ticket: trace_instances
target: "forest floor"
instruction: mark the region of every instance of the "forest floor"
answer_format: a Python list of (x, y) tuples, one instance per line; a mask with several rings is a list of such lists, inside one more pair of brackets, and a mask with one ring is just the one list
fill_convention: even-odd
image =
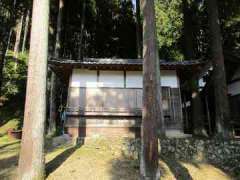
[[(47, 150), (46, 157), (46, 175), (48, 180), (72, 180), (70, 179), (79, 180), (138, 180), (139, 168), (137, 162), (124, 156), (121, 150), (123, 145), (123, 140), (96, 138), (85, 141), (84, 145), (80, 146), (65, 145), (51, 150)], [(181, 162), (169, 158), (165, 158), (159, 161), (163, 180), (170, 180), (179, 179), (186, 180), (190, 179), (203, 180), (227, 180), (232, 179), (231, 177), (219, 169), (209, 164), (200, 164)], [(11, 139), (5, 135), (0, 138), (0, 180), (9, 179), (15, 179), (17, 170), (16, 170), (20, 145), (19, 141)]]

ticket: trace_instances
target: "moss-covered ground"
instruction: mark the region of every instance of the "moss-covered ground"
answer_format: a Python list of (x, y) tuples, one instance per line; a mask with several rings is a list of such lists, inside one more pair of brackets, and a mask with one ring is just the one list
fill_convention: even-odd
[[(123, 155), (122, 151), (122, 147), (124, 144), (122, 139), (112, 139), (96, 138), (87, 140), (80, 146), (65, 145), (50, 150), (46, 150), (46, 179), (53, 180), (72, 180), (70, 179), (79, 180), (133, 180), (138, 179), (139, 169), (138, 163), (134, 160)], [(181, 179), (184, 180), (192, 179), (201, 180), (227, 180), (232, 178), (219, 169), (209, 164), (194, 164), (185, 162), (181, 162), (165, 157), (164, 160), (160, 160), (159, 162), (161, 169), (162, 179), (167, 180)], [(15, 179), (17, 172), (17, 163), (20, 146), (20, 141), (9, 138), (7, 135), (3, 135), (0, 139), (0, 179)]]

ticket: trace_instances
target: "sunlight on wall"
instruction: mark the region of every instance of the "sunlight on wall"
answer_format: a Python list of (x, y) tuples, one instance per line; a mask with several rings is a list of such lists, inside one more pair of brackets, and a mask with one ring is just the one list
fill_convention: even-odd
[[(71, 87), (88, 87), (92, 88), (97, 87), (105, 87), (120, 88), (124, 88), (124, 72), (122, 71), (99, 71), (99, 78), (98, 75), (97, 70), (73, 69), (73, 73), (70, 82)], [(161, 85), (166, 87), (177, 88), (179, 87), (179, 80), (178, 78), (175, 70), (162, 70), (161, 73)], [(143, 87), (142, 80), (143, 80), (142, 73), (141, 71), (126, 71), (126, 88), (141, 88)]]

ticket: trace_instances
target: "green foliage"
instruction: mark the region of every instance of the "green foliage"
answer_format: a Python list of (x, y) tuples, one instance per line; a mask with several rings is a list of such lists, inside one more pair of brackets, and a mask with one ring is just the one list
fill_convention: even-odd
[(164, 46), (169, 47), (170, 47), (177, 42), (176, 41), (181, 37), (181, 29), (182, 27), (183, 19), (180, 7), (181, 7), (181, 1), (179, 0), (173, 0), (167, 1), (161, 0), (157, 0), (155, 7), (156, 11), (156, 21), (158, 40), (159, 46), (160, 48)]
[[(18, 96), (18, 98), (26, 96), (25, 95), (26, 82), (27, 72), (27, 57), (28, 57), (27, 53), (21, 54), (19, 54), (19, 58), (18, 59), (14, 59), (12, 55), (13, 52), (9, 52), (7, 57), (6, 59), (5, 66), (3, 72), (3, 78), (4, 76), (3, 83), (3, 88), (2, 86), (3, 95), (8, 98), (12, 98), (13, 97)], [(17, 61), (17, 65), (16, 67), (16, 63)]]
[(27, 73), (27, 64), (26, 66), (27, 61), (28, 53), (20, 54), (18, 59), (17, 60), (17, 67), (15, 70), (15, 62), (16, 62), (12, 56), (12, 52), (9, 52), (6, 59), (3, 74), (4, 80), (3, 78), (2, 96), (6, 98), (8, 100), (3, 103), (3, 107), (1, 107), (0, 116), (0, 125), (4, 125), (0, 128), (0, 134), (4, 134), (9, 128), (12, 128), (17, 129), (22, 127), (23, 119), (23, 113), (25, 98), (26, 81)]
[(157, 38), (158, 41), (160, 58), (175, 59), (182, 60), (183, 56), (179, 47), (178, 44), (182, 34), (183, 18), (181, 7), (182, 0), (172, 0), (168, 1), (162, 0), (156, 0), (155, 6), (156, 16)]
[(224, 1), (219, 1), (219, 10), (220, 20), (222, 28), (223, 38), (223, 44), (226, 50), (230, 51), (234, 51), (239, 50), (240, 46), (240, 30), (239, 32), (240, 26), (240, 1), (238, 0), (222, 0)]

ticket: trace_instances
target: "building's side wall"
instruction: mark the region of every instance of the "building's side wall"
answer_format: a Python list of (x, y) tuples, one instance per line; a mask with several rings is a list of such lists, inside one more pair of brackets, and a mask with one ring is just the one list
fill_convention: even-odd
[[(228, 85), (229, 103), (230, 107), (231, 120), (233, 124), (231, 125), (237, 129), (239, 129), (240, 125), (240, 68), (238, 68), (233, 76), (231, 80), (231, 84), (230, 82)], [(238, 134), (239, 132), (239, 130), (237, 130)], [(236, 131), (234, 132), (236, 133)]]
[[(78, 69), (74, 69), (72, 75), (71, 81), (70, 83), (70, 87), (102, 87), (123, 88), (142, 88), (142, 72), (140, 71), (126, 71), (126, 76), (124, 76), (124, 71), (101, 71), (103, 70), (98, 71), (94, 70)], [(179, 88), (179, 80), (175, 70), (162, 70), (161, 73), (161, 85), (164, 87)]]
[[(140, 127), (139, 118), (141, 121), (142, 95), (142, 71), (102, 71), (79, 69), (74, 69), (70, 79), (68, 97), (68, 110), (69, 112), (65, 127), (67, 127), (70, 134), (74, 133), (82, 136), (82, 133), (74, 128), (85, 130), (86, 131), (85, 135), (88, 136), (95, 128), (106, 129), (110, 128), (113, 130), (119, 129), (119, 132), (126, 132), (130, 129), (135, 129)], [(168, 130), (169, 129), (182, 131), (182, 116), (181, 101), (179, 85), (179, 80), (175, 70), (166, 70), (168, 71), (161, 70), (161, 81), (163, 96), (163, 102), (164, 116)], [(99, 130), (101, 133), (105, 130)]]

